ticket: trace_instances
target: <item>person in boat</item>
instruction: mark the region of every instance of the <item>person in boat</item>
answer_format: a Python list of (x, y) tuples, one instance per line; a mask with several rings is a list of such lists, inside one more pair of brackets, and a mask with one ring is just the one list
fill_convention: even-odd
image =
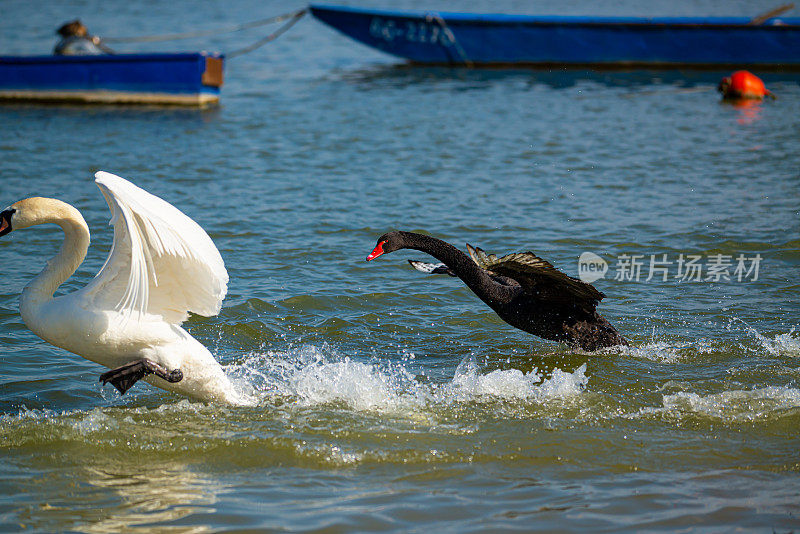
[(55, 47), (54, 54), (59, 55), (92, 55), (113, 54), (112, 50), (102, 44), (99, 37), (89, 35), (87, 27), (78, 19), (64, 24), (55, 32), (62, 37)]

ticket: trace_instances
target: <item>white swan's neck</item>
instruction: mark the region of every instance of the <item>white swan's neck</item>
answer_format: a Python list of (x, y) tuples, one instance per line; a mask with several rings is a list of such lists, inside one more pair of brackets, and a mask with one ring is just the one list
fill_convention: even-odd
[(23, 290), (20, 300), (20, 310), (24, 318), (31, 309), (52, 299), (57, 288), (73, 274), (85, 258), (90, 242), (90, 234), (87, 224), (79, 211), (70, 205), (55, 199), (35, 198), (26, 200), (26, 213), (28, 220), (25, 227), (38, 224), (53, 223), (59, 225), (63, 230), (65, 237), (58, 253), (48, 261), (46, 267)]

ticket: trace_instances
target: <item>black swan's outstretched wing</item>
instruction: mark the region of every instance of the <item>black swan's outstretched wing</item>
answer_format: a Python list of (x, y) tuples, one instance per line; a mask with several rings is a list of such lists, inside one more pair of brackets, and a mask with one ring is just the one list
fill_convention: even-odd
[(531, 252), (513, 253), (499, 258), (495, 255), (485, 253), (481, 248), (472, 247), (468, 243), (467, 248), (472, 259), (482, 268), (495, 274), (513, 279), (519, 284), (525, 292), (538, 298), (552, 302), (573, 306), (592, 312), (605, 295), (589, 284), (569, 276), (558, 270), (550, 263)]
[[(457, 273), (449, 267), (443, 263), (429, 263), (412, 260), (407, 261), (418, 271), (428, 274), (446, 274), (452, 277), (458, 277)], [(511, 278), (491, 271), (484, 270), (493, 282), (508, 289), (513, 289), (515, 292), (522, 291), (522, 287), (518, 282)], [(506, 293), (504, 298), (496, 295), (495, 300), (500, 301), (509, 300), (513, 294)], [(493, 288), (488, 288), (487, 295), (491, 290)]]
[(446, 274), (452, 277), (456, 277), (458, 275), (443, 263), (435, 264), (412, 260), (408, 260), (409, 264), (419, 271), (428, 274)]

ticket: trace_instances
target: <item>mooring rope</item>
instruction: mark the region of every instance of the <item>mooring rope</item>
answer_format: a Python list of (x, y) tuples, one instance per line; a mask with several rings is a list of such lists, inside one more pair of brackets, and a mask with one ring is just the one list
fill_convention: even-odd
[(470, 68), (474, 67), (474, 63), (467, 56), (465, 51), (458, 41), (453, 33), (439, 13), (435, 12), (430, 12), (425, 15), (429, 22), (434, 19), (437, 23), (438, 22), (445, 34), (450, 40), (458, 53), (459, 54), (464, 65)]
[(746, 25), (760, 25), (770, 19), (778, 16), (794, 8), (794, 3), (783, 5), (762, 14), (751, 19)]
[(261, 39), (253, 44), (225, 54), (226, 58), (232, 58), (249, 53), (274, 40), (287, 31), (303, 17), (307, 12), (306, 8), (293, 13), (287, 23), (283, 25), (274, 32)]
[(289, 20), (287, 24), (277, 31), (263, 39), (254, 45), (233, 52), (232, 54), (238, 55), (254, 50), (260, 46), (276, 38), (294, 24), (306, 13), (308, 9), (304, 8), (292, 12), (255, 21), (221, 28), (191, 32), (132, 37), (116, 37), (102, 38), (101, 41), (105, 43), (133, 43), (169, 41), (237, 32), (273, 23)]

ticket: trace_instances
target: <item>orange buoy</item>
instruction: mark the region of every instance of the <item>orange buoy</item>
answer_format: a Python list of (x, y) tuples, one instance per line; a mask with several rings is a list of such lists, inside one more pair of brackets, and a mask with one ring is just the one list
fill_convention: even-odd
[(744, 70), (740, 70), (733, 73), (730, 77), (726, 77), (721, 80), (718, 86), (718, 90), (723, 93), (723, 99), (754, 99), (761, 100), (766, 96), (775, 97), (765, 86), (761, 79), (748, 71)]

